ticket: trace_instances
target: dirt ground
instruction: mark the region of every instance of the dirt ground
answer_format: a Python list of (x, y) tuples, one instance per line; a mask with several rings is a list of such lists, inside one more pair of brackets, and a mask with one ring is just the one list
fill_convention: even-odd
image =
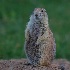
[(44, 66), (38, 66), (36, 67), (32, 65), (28, 65), (28, 63), (27, 59), (12, 59), (10, 60), (0, 60), (0, 70), (70, 70), (70, 62), (64, 59), (62, 59), (54, 60), (52, 64), (50, 64), (52, 65), (48, 67)]

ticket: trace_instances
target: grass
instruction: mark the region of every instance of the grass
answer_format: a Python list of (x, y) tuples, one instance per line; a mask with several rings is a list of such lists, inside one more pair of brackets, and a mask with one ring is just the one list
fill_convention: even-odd
[(68, 0), (56, 0), (58, 1), (52, 0), (54, 1), (49, 0), (45, 1), (46, 0), (28, 0), (30, 1), (26, 0), (22, 1), (24, 0), (0, 0), (0, 59), (5, 59), (20, 58), (25, 58), (24, 47), (23, 49), (24, 43), (24, 35), (26, 24), (29, 20), (29, 16), (30, 16), (35, 7), (44, 7), (47, 11), (49, 18), (49, 24), (51, 29), (54, 34), (54, 35), (56, 42), (57, 50), (56, 54), (56, 58), (68, 58), (66, 59), (70, 60), (70, 1)]

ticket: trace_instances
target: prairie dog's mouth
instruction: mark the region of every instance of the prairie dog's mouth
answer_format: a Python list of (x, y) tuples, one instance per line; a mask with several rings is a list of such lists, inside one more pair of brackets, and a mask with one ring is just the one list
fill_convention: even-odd
[(43, 14), (40, 12), (36, 13), (35, 12), (34, 16), (36, 20), (42, 20), (44, 18), (44, 14)]

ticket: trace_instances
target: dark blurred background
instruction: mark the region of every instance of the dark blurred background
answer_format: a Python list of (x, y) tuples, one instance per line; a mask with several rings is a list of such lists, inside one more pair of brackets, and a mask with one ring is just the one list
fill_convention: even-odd
[(69, 60), (70, 60), (70, 0), (0, 0), (0, 59), (5, 59), (20, 58), (24, 58), (26, 57), (24, 51), (24, 39), (25, 39), (24, 35), (26, 24), (29, 20), (29, 18), (31, 14), (34, 9), (34, 8), (41, 7), (45, 8), (47, 11), (49, 18), (49, 24), (51, 29), (54, 34), (55, 39), (57, 48), (56, 57), (57, 58), (65, 58)]

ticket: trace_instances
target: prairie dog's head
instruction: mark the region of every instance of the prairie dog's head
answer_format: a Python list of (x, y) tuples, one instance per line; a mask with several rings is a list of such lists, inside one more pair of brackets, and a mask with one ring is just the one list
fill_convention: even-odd
[(45, 9), (43, 8), (35, 8), (32, 15), (35, 21), (41, 21), (45, 19), (46, 17), (48, 20), (48, 16)]

